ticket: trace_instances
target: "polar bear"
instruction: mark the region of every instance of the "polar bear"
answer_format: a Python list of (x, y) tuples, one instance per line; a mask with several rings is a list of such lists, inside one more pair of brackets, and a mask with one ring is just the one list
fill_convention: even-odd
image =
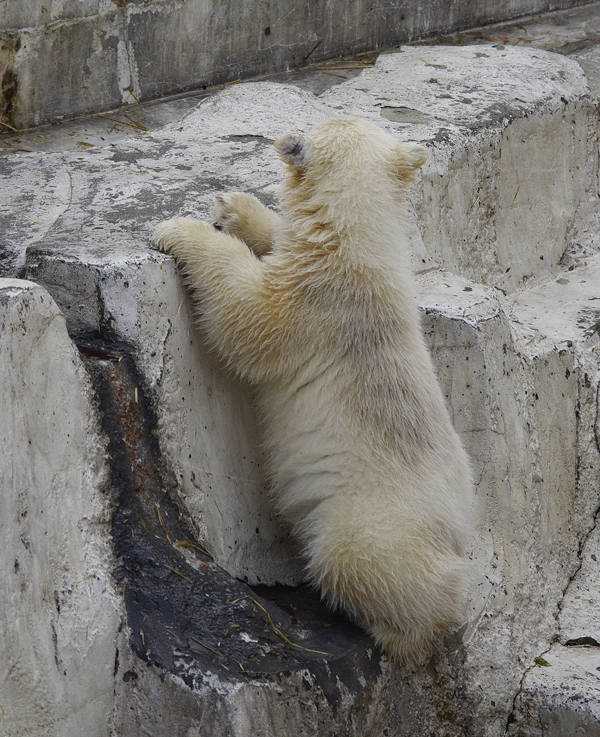
[(199, 324), (212, 347), (239, 376), (254, 384), (275, 504), (303, 544), (308, 579), (319, 587), (325, 600), (372, 634), (390, 657), (410, 669), (428, 660), (439, 634), (462, 619), (468, 566), (464, 552), (468, 537), (471, 482), (468, 459), (451, 422), (422, 336), (403, 224), (407, 191), (415, 172), (426, 160), (427, 150), (414, 143), (398, 143), (370, 122), (336, 117), (314, 128), (307, 136), (288, 134), (274, 144), (288, 171), (280, 217), (243, 193), (218, 195), (214, 206), (218, 230), (208, 223), (185, 218), (162, 222), (155, 231), (154, 243), (175, 257), (195, 302)]

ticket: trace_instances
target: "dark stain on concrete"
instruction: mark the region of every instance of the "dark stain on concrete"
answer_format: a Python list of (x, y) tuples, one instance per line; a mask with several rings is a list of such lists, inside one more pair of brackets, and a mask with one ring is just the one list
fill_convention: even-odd
[(600, 336), (600, 310), (596, 309), (585, 308), (580, 310), (577, 317), (577, 326), (585, 331), (586, 336), (590, 337), (595, 333)]
[(381, 674), (380, 652), (366, 634), (323, 605), (317, 593), (306, 587), (252, 587), (234, 578), (214, 562), (208, 551), (203, 551), (177, 497), (177, 480), (162, 458), (157, 435), (158, 421), (151, 397), (136, 366), (131, 346), (95, 335), (74, 338), (93, 383), (103, 431), (106, 438), (110, 470), (109, 494), (115, 504), (112, 533), (118, 565), (114, 575), (124, 593), (131, 635), (130, 644), (135, 654), (146, 662), (180, 677), (190, 688), (201, 686), (206, 669), (218, 674), (224, 683), (282, 677), (306, 668), (336, 713), (344, 713), (345, 694), (351, 693), (357, 701), (369, 695)]
[(13, 119), (16, 99), (18, 91), (18, 80), (17, 75), (11, 67), (7, 67), (4, 71), (0, 83), (0, 118), (9, 125), (13, 125)]
[(238, 135), (234, 134), (222, 137), (222, 139), (231, 142), (256, 142), (265, 144), (268, 143), (274, 143), (274, 139), (269, 138), (261, 135), (256, 135), (246, 134)]
[(399, 106), (401, 107), (382, 106), (380, 110), (380, 115), (390, 121), (395, 123), (406, 124), (425, 124), (430, 123), (433, 119), (431, 115), (422, 112), (411, 108)]

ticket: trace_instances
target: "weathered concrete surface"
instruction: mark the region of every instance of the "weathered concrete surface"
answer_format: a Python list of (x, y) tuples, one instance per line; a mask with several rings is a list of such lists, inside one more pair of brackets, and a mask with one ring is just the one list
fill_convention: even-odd
[[(455, 45), (478, 44), (492, 47), (516, 45), (531, 49), (535, 48), (567, 55), (578, 61), (584, 70), (592, 92), (599, 89), (600, 82), (600, 66), (594, 61), (597, 47), (600, 42), (600, 2), (558, 11), (554, 9), (546, 13), (518, 17), (517, 21), (478, 27), (467, 31), (439, 36), (435, 34), (417, 43), (427, 45), (436, 44)], [(0, 152), (79, 150), (95, 146), (103, 147), (129, 136), (161, 127), (179, 119), (202, 99), (218, 91), (219, 87), (209, 87), (205, 90), (196, 90), (165, 99), (137, 104), (132, 97), (126, 106), (107, 115), (99, 114), (55, 124), (46, 128), (15, 132), (7, 128), (0, 130)], [(268, 75), (267, 79), (293, 85), (320, 95), (331, 87), (356, 76), (376, 61), (381, 51), (374, 49), (361, 53), (355, 49), (344, 56), (314, 63), (312, 54), (303, 66), (284, 72)]]
[(576, 55), (581, 51), (598, 44), (600, 28), (600, 18), (598, 14), (598, 2), (568, 8), (550, 7), (548, 13), (523, 15), (517, 19), (464, 30), (449, 34), (435, 34), (428, 38), (417, 41), (416, 45), (460, 45), (488, 43), (504, 45), (519, 45), (526, 48), (537, 48), (570, 56)]
[(416, 199), (417, 217), (426, 249), (441, 265), (478, 281), (511, 291), (533, 276), (556, 267), (567, 248), (597, 247), (597, 117), (584, 76), (575, 62), (539, 51), (521, 52), (514, 48), (472, 46), (467, 49), (436, 47), (432, 56), (428, 47), (403, 47), (401, 62), (396, 54), (382, 55), (373, 69), (323, 95), (320, 99), (354, 114), (390, 120), (387, 128), (400, 137), (413, 136), (433, 150)]
[[(461, 671), (471, 708), (493, 714), (498, 721), (486, 728), (472, 720), (466, 733), (500, 734), (512, 710), (512, 702), (522, 673), (547, 646), (557, 632), (556, 617), (569, 581), (579, 566), (578, 544), (593, 526), (598, 504), (597, 490), (600, 473), (600, 459), (590, 416), (596, 412), (595, 394), (599, 377), (598, 336), (582, 318), (600, 282), (600, 262), (597, 255), (569, 290), (553, 278), (506, 301), (495, 289), (482, 291), (472, 283), (455, 281), (436, 271), (421, 278), (423, 303), (427, 311), (426, 329), (450, 406), (455, 408), (453, 419), (475, 461), (479, 478), (475, 510), (479, 535), (474, 556), (478, 563), (469, 623), (464, 635), (466, 658)], [(537, 303), (531, 314), (524, 303), (531, 295)]]
[(523, 685), (515, 704), (514, 718), (508, 726), (507, 733), (510, 737), (572, 737), (598, 737), (600, 733), (600, 692), (598, 674), (598, 647), (564, 647), (556, 643), (551, 649), (540, 656), (539, 665), (534, 665), (524, 678)]
[[(600, 666), (600, 531), (596, 513), (595, 523), (580, 551), (580, 566), (565, 592), (558, 616), (557, 642), (550, 648), (540, 652), (538, 665), (531, 666), (524, 676), (521, 689), (516, 700), (508, 735), (549, 735), (553, 737), (563, 735), (600, 735), (600, 686), (598, 670)], [(597, 374), (600, 361), (600, 347), (597, 338), (600, 331), (600, 306), (594, 308), (594, 303), (599, 301), (600, 264), (596, 258), (595, 268), (580, 271), (574, 280), (556, 287), (549, 285), (551, 291), (571, 290), (571, 299), (566, 302), (559, 300), (560, 307), (571, 314), (566, 318), (578, 323), (580, 339), (594, 343), (593, 362), (587, 363), (582, 390), (588, 392), (588, 400), (580, 404), (582, 415), (580, 422), (585, 429), (591, 426), (593, 432), (588, 435), (589, 448), (582, 453), (580, 465), (582, 475), (595, 480), (597, 488), (598, 470), (594, 467), (600, 445), (600, 429)], [(543, 318), (546, 312), (535, 309), (529, 318)], [(590, 502), (600, 503), (597, 497)]]
[(164, 0), (139, 3), (128, 0), (103, 0), (78, 3), (62, 0), (50, 4), (37, 0), (0, 4), (0, 25), (2, 40), (0, 47), (0, 121), (15, 128), (25, 128), (61, 118), (118, 107), (123, 104), (237, 79), (292, 69), (303, 63), (310, 53), (315, 61), (369, 48), (389, 46), (423, 36), (539, 12), (584, 4), (575, 0), (513, 0), (503, 4), (491, 0), (421, 3), (414, 0), (395, 5), (383, 0), (308, 4), (300, 1), (276, 0), (258, 4), (241, 0), (234, 0), (214, 6), (201, 0), (174, 3)]
[(600, 625), (598, 613), (600, 608), (600, 576), (598, 570), (598, 562), (600, 555), (600, 529), (596, 526), (592, 531), (583, 549), (581, 566), (566, 592), (562, 605), (559, 618), (560, 632), (560, 641), (563, 645), (567, 644), (592, 646), (596, 647), (600, 646)]
[(0, 500), (2, 527), (0, 618), (0, 732), (7, 737), (44, 734), (53, 737), (83, 733), (97, 737), (109, 735), (113, 699), (116, 640), (123, 616), (123, 603), (115, 590), (111, 574), (114, 565), (110, 542), (111, 500), (101, 495), (104, 468), (103, 453), (90, 403), (90, 386), (78, 356), (68, 336), (63, 315), (45, 289), (24, 280), (0, 279)]
[[(272, 82), (238, 85), (207, 99), (179, 122), (143, 137), (88, 151), (21, 156), (8, 162), (7, 207), (3, 260), (4, 273), (24, 275), (46, 286), (65, 314), (71, 333), (79, 339), (124, 341), (135, 354), (140, 378), (139, 397), (152, 403), (160, 452), (174, 479), (169, 482), (198, 539), (227, 571), (252, 583), (298, 583), (302, 566), (284, 528), (274, 519), (262, 481), (256, 432), (247, 388), (237, 386), (206, 353), (194, 329), (189, 304), (170, 259), (144, 247), (155, 222), (175, 214), (207, 218), (215, 190), (243, 188), (274, 206), (282, 173), (270, 142), (284, 130), (302, 131), (335, 114), (369, 117), (400, 140), (419, 139), (432, 151), (414, 200), (418, 214), (411, 231), (426, 332), (456, 426), (473, 458), (477, 484), (473, 582), (466, 627), (448, 638), (428, 668), (407, 679), (384, 669), (366, 682), (372, 710), (364, 722), (352, 722), (361, 704), (354, 689), (341, 716), (320, 722), (312, 716), (328, 679), (283, 714), (276, 693), (291, 699), (299, 680), (258, 679), (238, 687), (212, 665), (190, 685), (175, 669), (188, 662), (174, 645), (148, 653), (131, 609), (121, 639), (115, 723), (134, 733), (166, 734), (211, 728), (221, 734), (304, 734), (349, 729), (391, 734), (500, 735), (519, 718), (519, 695), (523, 675), (559, 632), (556, 615), (565, 616), (564, 593), (583, 561), (578, 550), (595, 526), (600, 461), (597, 441), (598, 335), (594, 306), (600, 277), (595, 236), (597, 179), (595, 104), (577, 64), (542, 52), (470, 47), (464, 50), (424, 48), (381, 57), (374, 69), (320, 96)], [(534, 730), (526, 711), (521, 728)], [(534, 137), (541, 128), (545, 132), (544, 147)], [(177, 570), (196, 582), (188, 567)]]
[[(125, 345), (80, 338), (76, 342), (88, 372), (66, 332), (65, 319), (46, 290), (28, 281), (0, 278), (0, 403), (3, 421), (0, 425), (0, 485), (4, 525), (0, 608), (2, 615), (0, 702), (0, 731), (5, 737), (89, 735), (186, 734), (192, 728), (218, 735), (346, 733), (359, 736), (383, 721), (390, 668), (367, 637), (341, 617), (326, 612), (313, 591), (280, 589), (253, 590), (230, 576), (196, 546), (170, 492), (176, 483), (161, 461), (154, 416), (143, 377), (138, 372)], [(310, 720), (304, 714), (305, 694), (310, 694)], [(296, 716), (291, 720), (289, 703), (295, 704)]]
[[(128, 623), (120, 635), (115, 663), (115, 734), (187, 735), (190, 728), (217, 734), (286, 734), (343, 733), (358, 736), (386, 719), (386, 689), (391, 670), (368, 636), (339, 616), (326, 611), (317, 594), (303, 587), (251, 587), (227, 574), (198, 544), (177, 494), (177, 482), (159, 447), (159, 427), (149, 386), (135, 364), (129, 345), (119, 342), (77, 338), (77, 344), (94, 385), (102, 429), (107, 440), (108, 492), (116, 501), (112, 524), (113, 546), (118, 565), (113, 574), (124, 597)], [(157, 673), (169, 677), (163, 689), (156, 686)], [(310, 718), (299, 715), (308, 705)]]
[[(194, 328), (190, 304), (171, 261), (140, 246), (145, 237), (131, 233), (133, 243), (86, 250), (84, 255), (79, 245), (69, 248), (31, 249), (26, 268), (29, 277), (46, 285), (64, 310), (71, 333), (86, 336), (113, 335), (135, 346), (136, 359), (150, 391), (157, 394), (160, 441), (179, 478), (180, 492), (201, 543), (234, 575), (254, 583), (295, 583), (301, 579), (301, 566), (287, 530), (274, 517), (260, 470), (261, 457), (257, 447), (257, 429), (248, 392), (231, 379), (206, 349)], [(103, 242), (108, 244), (109, 233), (103, 232)], [(91, 192), (81, 189), (84, 199)]]

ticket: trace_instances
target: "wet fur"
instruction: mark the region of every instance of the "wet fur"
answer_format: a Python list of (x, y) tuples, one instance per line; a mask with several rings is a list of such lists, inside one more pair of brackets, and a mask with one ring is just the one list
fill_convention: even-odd
[(288, 169), (280, 218), (252, 197), (236, 192), (217, 196), (214, 213), (221, 232), (204, 222), (178, 218), (160, 224), (154, 242), (176, 258), (196, 303), (199, 323), (215, 351), (242, 377), (255, 384), (275, 502), (304, 544), (308, 575), (331, 605), (338, 606), (371, 633), (396, 662), (412, 668), (429, 658), (437, 636), (462, 618), (467, 567), (464, 555), (471, 484), (467, 459), (449, 418), (421, 332), (403, 226), (404, 202), (414, 171), (425, 161), (426, 151), (415, 144), (398, 144), (370, 123), (338, 118), (316, 127), (307, 137), (288, 135), (275, 144)]

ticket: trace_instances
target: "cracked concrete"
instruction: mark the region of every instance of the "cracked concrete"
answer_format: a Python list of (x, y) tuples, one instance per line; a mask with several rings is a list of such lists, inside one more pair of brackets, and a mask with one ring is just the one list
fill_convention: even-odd
[(556, 344), (576, 348), (579, 378), (577, 405), (577, 433), (578, 437), (577, 486), (597, 490), (595, 495), (578, 499), (576, 508), (589, 522), (582, 526), (577, 566), (568, 579), (556, 613), (557, 628), (550, 642), (558, 641), (551, 648), (540, 651), (536, 664), (529, 667), (524, 674), (509, 720), (507, 735), (528, 735), (597, 734), (597, 673), (589, 668), (589, 663), (597, 660), (597, 623), (598, 615), (596, 591), (598, 587), (597, 547), (598, 481), (600, 474), (598, 463), (598, 447), (594, 435), (600, 360), (596, 328), (598, 313), (591, 305), (598, 299), (598, 265), (596, 256), (585, 269), (574, 269), (555, 279), (553, 283), (542, 283), (518, 298), (519, 328), (529, 327), (531, 344), (538, 350), (549, 337), (550, 313), (562, 316), (554, 331)]
[[(597, 103), (578, 64), (543, 51), (485, 46), (464, 48), (408, 48), (380, 57), (374, 68), (317, 96), (302, 88), (267, 81), (233, 86), (187, 106), (187, 113), (165, 127), (88, 149), (14, 155), (4, 164), (8, 173), (2, 265), (5, 276), (24, 276), (44, 286), (64, 314), (70, 334), (80, 341), (124, 341), (134, 354), (140, 377), (139, 399), (149, 395), (156, 417), (155, 433), (184, 519), (221, 569), (252, 583), (298, 583), (302, 567), (287, 532), (272, 514), (262, 481), (250, 393), (223, 373), (193, 329), (190, 305), (170, 259), (145, 247), (154, 222), (176, 214), (207, 218), (216, 189), (242, 189), (275, 206), (282, 173), (270, 141), (286, 130), (302, 131), (333, 115), (348, 114), (369, 118), (399, 139), (425, 142), (432, 154), (416, 190), (411, 235), (423, 325), (455, 424), (471, 454), (478, 482), (474, 511), (477, 533), (472, 545), (473, 581), (465, 627), (447, 637), (441, 652), (421, 671), (409, 678), (386, 669), (363, 684), (370, 696), (366, 721), (361, 721), (360, 689), (350, 691), (328, 728), (359, 735), (367, 728), (392, 735), (434, 734), (486, 736), (509, 734), (562, 734), (593, 734), (597, 694), (593, 672), (566, 642), (596, 640), (594, 564), (600, 466), (597, 432), (600, 356), (597, 303), (600, 265), (597, 219)], [(213, 734), (315, 734), (326, 727), (314, 717), (329, 687), (326, 676), (308, 696), (274, 679), (248, 679), (241, 688), (216, 669), (217, 655), (198, 666), (207, 680), (201, 687), (184, 686), (171, 668), (172, 649), (150, 658), (130, 612), (119, 639), (114, 723), (131, 733), (180, 734), (212, 724)], [(173, 557), (168, 565), (192, 577), (182, 558)], [(570, 696), (583, 683), (587, 703)], [(552, 666), (534, 665), (541, 654)], [(276, 697), (280, 688), (289, 709)]]
[(544, 653), (539, 665), (534, 665), (526, 674), (515, 702), (515, 710), (507, 727), (507, 735), (534, 737), (545, 735), (560, 737), (564, 735), (578, 735), (594, 737), (600, 734), (600, 693), (598, 685), (598, 651), (587, 647), (566, 647), (556, 644)]

